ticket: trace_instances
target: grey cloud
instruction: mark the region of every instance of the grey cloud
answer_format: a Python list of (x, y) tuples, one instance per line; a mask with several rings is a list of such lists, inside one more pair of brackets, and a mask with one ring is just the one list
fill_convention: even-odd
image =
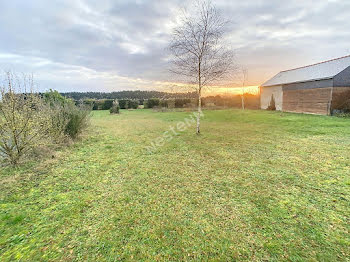
[[(116, 1), (110, 0), (50, 1), (40, 0), (26, 1), (1, 1), (0, 16), (0, 69), (10, 69), (17, 71), (34, 72), (37, 79), (46, 87), (51, 87), (66, 91), (72, 89), (84, 91), (89, 89), (105, 91), (127, 89), (150, 88), (155, 81), (170, 81), (174, 78), (168, 73), (166, 58), (168, 54), (165, 49), (179, 8), (189, 6), (190, 0), (170, 0), (158, 1), (154, 0)], [(350, 2), (346, 0), (320, 1), (296, 1), (259, 0), (232, 1), (216, 0), (215, 2), (225, 17), (231, 20), (230, 33), (225, 42), (236, 49), (238, 62), (249, 69), (249, 84), (258, 85), (271, 76), (281, 70), (343, 55), (350, 53), (348, 44), (350, 39), (348, 14), (350, 10)], [(133, 81), (140, 78), (143, 81)]]

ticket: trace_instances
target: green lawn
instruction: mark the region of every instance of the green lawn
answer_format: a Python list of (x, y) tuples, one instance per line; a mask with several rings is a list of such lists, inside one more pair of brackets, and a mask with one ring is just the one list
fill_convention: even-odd
[(149, 110), (123, 111), (121, 115), (110, 115), (105, 111), (94, 112), (91, 127), (85, 139), (59, 153), (56, 158), (29, 164), (17, 170), (6, 169), (0, 171), (0, 261), (115, 261), (119, 260), (148, 261), (190, 260), (233, 261), (350, 261), (350, 120), (330, 117), (258, 111), (225, 110), (221, 111), (204, 111), (201, 136), (196, 136), (194, 126), (178, 134), (151, 153), (144, 148), (191, 113), (183, 112), (156, 113)]

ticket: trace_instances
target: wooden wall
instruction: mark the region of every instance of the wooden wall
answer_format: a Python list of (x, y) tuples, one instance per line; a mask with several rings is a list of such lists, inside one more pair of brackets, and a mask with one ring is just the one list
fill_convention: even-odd
[(331, 86), (326, 88), (301, 89), (295, 90), (283, 90), (283, 111), (292, 112), (306, 113), (321, 114), (325, 115), (329, 114), (330, 101), (331, 93)]
[[(305, 87), (300, 84), (295, 84), (295, 86), (289, 85), (274, 87), (263, 87), (261, 93), (261, 108), (266, 109), (271, 99), (271, 95), (273, 94), (276, 100), (277, 110), (282, 110), (287, 112), (308, 113), (325, 115), (329, 115), (334, 110), (342, 110), (346, 109), (350, 110), (350, 87), (333, 87), (333, 92), (331, 87), (321, 87), (313, 88), (310, 86)], [(327, 83), (319, 81), (319, 84)], [(312, 86), (318, 86), (313, 83)]]
[(334, 87), (333, 92), (332, 105), (332, 109), (342, 110), (342, 109), (346, 108), (350, 109), (350, 87)]

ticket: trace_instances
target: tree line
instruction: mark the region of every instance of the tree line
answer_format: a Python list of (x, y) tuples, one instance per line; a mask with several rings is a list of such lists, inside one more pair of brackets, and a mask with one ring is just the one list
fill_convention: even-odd
[(187, 99), (195, 98), (198, 96), (196, 92), (178, 93), (172, 93), (157, 91), (145, 91), (138, 90), (134, 91), (130, 91), (104, 92), (69, 92), (61, 93), (62, 96), (75, 100), (94, 99), (98, 100), (107, 99), (111, 99), (113, 100), (118, 99), (118, 100), (122, 99), (139, 100), (143, 100), (155, 98), (162, 99), (178, 98)]
[[(194, 107), (198, 106), (198, 99), (194, 98), (164, 98), (138, 99), (95, 99), (87, 98), (89, 99), (75, 100), (76, 105), (83, 104), (87, 105), (93, 109), (91, 110), (110, 110), (113, 106), (114, 103), (118, 103), (119, 109), (134, 109), (143, 108), (147, 109), (154, 108), (187, 108)], [(204, 97), (201, 99), (201, 103), (202, 107), (209, 108), (242, 108), (242, 104), (244, 102), (245, 108), (254, 109), (259, 109), (260, 101), (259, 96), (251, 94), (246, 94), (243, 96), (220, 96), (220, 95)]]

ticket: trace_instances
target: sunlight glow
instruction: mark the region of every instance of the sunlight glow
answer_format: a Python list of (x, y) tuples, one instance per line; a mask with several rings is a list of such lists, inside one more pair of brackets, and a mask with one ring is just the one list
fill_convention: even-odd
[(216, 95), (241, 95), (243, 92), (244, 89), (244, 94), (249, 94), (258, 95), (259, 93), (259, 87), (257, 86), (247, 86), (245, 87), (232, 87), (228, 88), (224, 87), (215, 88), (215, 87), (209, 88), (203, 92), (205, 96)]

